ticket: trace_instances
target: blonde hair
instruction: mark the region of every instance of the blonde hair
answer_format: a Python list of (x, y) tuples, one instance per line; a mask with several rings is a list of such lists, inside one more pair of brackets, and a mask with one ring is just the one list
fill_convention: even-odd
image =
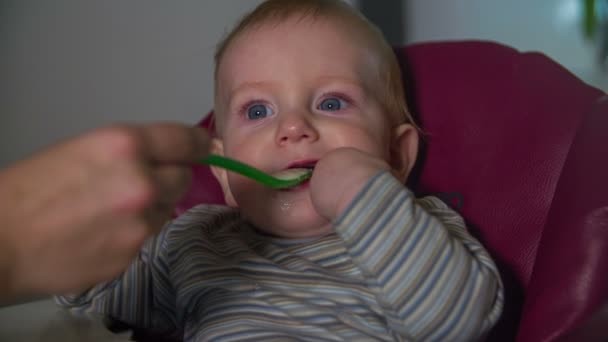
[(416, 126), (407, 106), (401, 72), (395, 53), (384, 37), (380, 30), (355, 9), (343, 1), (339, 0), (266, 0), (252, 11), (244, 16), (222, 41), (218, 44), (215, 55), (215, 90), (217, 95), (218, 87), (218, 71), (223, 56), (228, 48), (240, 35), (249, 30), (267, 24), (279, 24), (295, 16), (299, 16), (299, 19), (335, 18), (343, 20), (354, 27), (362, 31), (368, 44), (370, 44), (379, 57), (381, 70), (380, 71), (379, 80), (384, 87), (377, 89), (378, 98), (386, 111), (392, 116), (396, 124), (409, 123)]

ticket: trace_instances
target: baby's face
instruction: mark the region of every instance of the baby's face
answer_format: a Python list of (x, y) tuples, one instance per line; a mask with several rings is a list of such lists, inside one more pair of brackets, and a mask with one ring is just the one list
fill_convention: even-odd
[[(222, 122), (221, 143), (224, 155), (240, 160), (270, 173), (293, 167), (312, 166), (328, 152), (340, 147), (353, 147), (387, 160), (389, 156), (390, 127), (388, 117), (373, 94), (378, 88), (378, 61), (376, 55), (358, 41), (356, 34), (341, 26), (322, 19), (301, 21), (289, 20), (277, 25), (265, 25), (245, 33), (232, 43), (226, 51), (219, 67), (216, 100), (216, 112)], [(229, 204), (236, 205), (259, 228), (272, 235), (294, 238), (316, 236), (331, 231), (330, 223), (317, 214), (311, 202), (307, 184), (291, 190), (271, 190), (233, 173), (227, 173), (223, 181)]]

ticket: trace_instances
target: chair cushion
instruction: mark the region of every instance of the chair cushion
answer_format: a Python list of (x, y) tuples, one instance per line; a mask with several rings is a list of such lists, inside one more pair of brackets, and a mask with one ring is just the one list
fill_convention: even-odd
[(428, 43), (397, 49), (397, 54), (402, 62), (411, 105), (426, 133), (424, 150), (411, 186), (419, 193), (432, 193), (450, 191), (461, 193), (464, 199), (461, 211), (473, 232), (491, 252), (500, 269), (506, 289), (505, 314), (490, 340), (513, 340), (525, 289), (529, 281), (538, 245), (561, 171), (584, 113), (588, 112), (595, 100), (601, 96), (601, 92), (585, 84), (557, 63), (540, 53), (522, 53), (500, 44), (476, 41)]
[(550, 341), (554, 336), (569, 335), (570, 341), (608, 341), (608, 260), (608, 95), (586, 117), (579, 129), (562, 172), (539, 246), (531, 280), (526, 292), (526, 302), (519, 334), (519, 341)]

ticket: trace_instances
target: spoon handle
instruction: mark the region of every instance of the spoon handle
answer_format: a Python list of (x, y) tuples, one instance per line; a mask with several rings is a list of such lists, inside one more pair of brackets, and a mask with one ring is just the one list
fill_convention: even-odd
[(289, 179), (279, 179), (260, 170), (238, 161), (225, 157), (213, 154), (211, 154), (197, 162), (201, 164), (217, 166), (237, 173), (252, 179), (271, 188), (279, 189), (293, 187), (308, 179), (311, 175), (310, 173)]

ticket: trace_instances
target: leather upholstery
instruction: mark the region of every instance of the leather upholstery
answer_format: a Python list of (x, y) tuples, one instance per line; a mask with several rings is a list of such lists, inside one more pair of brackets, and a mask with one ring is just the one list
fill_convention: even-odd
[[(506, 307), (500, 322), (488, 337), (489, 341), (555, 341), (561, 338), (577, 340), (582, 337), (608, 341), (608, 103), (597, 101), (605, 94), (585, 84), (552, 60), (540, 53), (522, 53), (501, 44), (478, 41), (424, 43), (395, 49), (404, 70), (409, 103), (425, 133), (420, 159), (408, 183), (418, 194), (456, 192), (462, 200), (460, 211), (467, 221), (473, 234), (485, 244), (499, 266), (506, 289)], [(206, 167), (195, 166), (193, 186), (177, 209), (178, 214), (197, 203), (223, 203), (222, 192)], [(209, 125), (209, 117), (200, 124)]]
[(608, 96), (603, 98), (585, 118), (578, 131), (561, 174), (538, 249), (530, 282), (526, 290), (526, 302), (519, 334), (519, 341), (549, 341), (555, 336), (568, 336), (563, 340), (574, 341), (608, 341), (608, 156)]

